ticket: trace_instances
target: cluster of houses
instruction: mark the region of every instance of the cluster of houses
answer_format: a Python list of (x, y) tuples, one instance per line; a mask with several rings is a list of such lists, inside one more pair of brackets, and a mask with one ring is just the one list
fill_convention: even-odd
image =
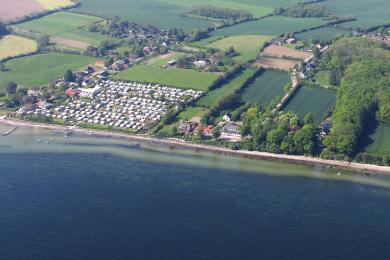
[[(221, 130), (219, 139), (234, 141), (241, 141), (241, 135), (240, 128), (242, 124), (241, 122), (232, 122), (232, 114), (229, 112), (223, 116), (223, 121), (218, 124)], [(179, 124), (178, 130), (179, 132), (187, 135), (192, 133), (197, 135), (201, 130), (203, 136), (208, 138), (213, 137), (214, 125), (207, 125), (203, 127), (201, 126), (199, 121), (192, 120), (190, 121), (184, 121)]]
[(375, 33), (365, 34), (361, 32), (354, 31), (353, 34), (353, 36), (357, 37), (361, 37), (370, 39), (376, 41), (385, 43), (390, 45), (390, 31), (387, 31), (387, 35), (385, 35), (381, 33)]
[(147, 130), (154, 126), (161, 119), (171, 106), (181, 103), (189, 102), (200, 97), (203, 93), (200, 91), (189, 89), (180, 89), (152, 84), (143, 84), (135, 82), (120, 82), (108, 80), (104, 80), (92, 88), (86, 88), (68, 89), (67, 94), (71, 92), (75, 93), (66, 106), (52, 107), (43, 107), (31, 113), (44, 115), (44, 116), (66, 121), (71, 124), (86, 123), (93, 124), (106, 125), (112, 127), (139, 130)]

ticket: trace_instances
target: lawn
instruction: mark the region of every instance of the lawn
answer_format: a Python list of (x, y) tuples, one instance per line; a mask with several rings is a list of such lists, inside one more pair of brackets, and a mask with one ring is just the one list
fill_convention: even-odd
[(267, 70), (259, 76), (256, 79), (250, 86), (248, 86), (242, 96), (243, 100), (248, 103), (256, 103), (265, 107), (269, 105), (275, 98), (279, 97), (283, 97), (285, 93), (284, 89), (285, 85), (291, 81), (290, 76), (287, 72), (280, 71), (274, 70)]
[(330, 71), (326, 70), (324, 70), (316, 72), (315, 77), (315, 78), (319, 85), (323, 86), (324, 87), (336, 87), (332, 85), (331, 85), (329, 81), (330, 75)]
[(219, 74), (214, 73), (210, 73), (200, 72), (196, 70), (175, 68), (163, 69), (147, 65), (134, 65), (134, 66), (126, 70), (120, 72), (112, 77), (115, 79), (154, 83), (171, 86), (183, 88), (199, 89), (206, 91), (211, 84), (219, 77)]
[(62, 78), (66, 70), (69, 69), (75, 70), (87, 65), (95, 62), (96, 58), (86, 56), (57, 53), (50, 53), (48, 54), (40, 54), (11, 60), (5, 63), (5, 65), (8, 71), (0, 72), (0, 84), (6, 82), (13, 81), (20, 85), (27, 87), (30, 87), (49, 84), (53, 80), (60, 78)]
[(169, 61), (176, 60), (177, 60), (182, 57), (186, 56), (186, 54), (182, 53), (174, 52), (170, 52), (170, 53), (163, 55), (158, 56), (153, 58), (147, 62), (147, 64), (152, 66), (161, 67), (161, 68), (167, 65)]
[(343, 35), (352, 32), (347, 30), (334, 27), (324, 27), (318, 29), (296, 34), (295, 37), (299, 40), (309, 40), (311, 39), (323, 41), (329, 41), (339, 35)]
[(253, 75), (256, 69), (252, 69), (248, 68), (236, 77), (226, 84), (219, 88), (211, 91), (208, 93), (202, 98), (197, 102), (197, 105), (205, 107), (212, 107), (217, 106), (220, 100), (226, 96), (233, 93), (236, 89), (240, 88), (245, 81), (247, 79)]
[(372, 140), (372, 142), (365, 150), (369, 153), (375, 155), (390, 155), (390, 124), (380, 123), (379, 124), (374, 133), (368, 137)]
[(268, 18), (267, 18), (249, 22), (243, 23), (229, 27), (224, 28), (216, 31), (211, 34), (214, 35), (223, 35), (227, 36), (242, 35), (244, 34), (249, 35), (279, 35), (283, 34), (287, 32), (293, 32), (308, 28), (310, 28), (325, 24), (327, 22), (318, 18), (294, 18), (279, 16), (273, 16)]
[(108, 37), (97, 33), (88, 32), (85, 27), (86, 27), (103, 19), (97, 17), (85, 15), (69, 13), (65, 12), (58, 12), (53, 14), (37, 19), (17, 25), (19, 27), (27, 29), (48, 35), (52, 37), (59, 37), (72, 40), (81, 42), (93, 45), (97, 45)]
[(183, 111), (179, 114), (178, 119), (180, 121), (187, 121), (192, 119), (195, 117), (201, 117), (205, 114), (206, 110), (205, 108), (199, 107), (188, 107), (187, 109)]
[(314, 120), (316, 124), (321, 123), (323, 119), (334, 106), (336, 101), (336, 92), (332, 90), (324, 88), (318, 87), (300, 87), (297, 92), (288, 103), (283, 110), (288, 111), (293, 111), (303, 117), (309, 112), (313, 114)]
[(146, 0), (93, 0), (81, 0), (82, 5), (76, 10), (80, 10), (110, 17), (118, 16), (124, 19), (144, 24), (147, 23), (163, 28), (182, 28), (188, 31), (196, 29), (205, 28), (211, 25), (212, 23), (203, 19), (198, 19), (185, 17), (181, 15), (196, 5), (212, 5), (227, 8), (250, 11), (256, 17), (260, 17), (272, 12), (275, 7), (280, 5), (287, 6), (296, 1), (294, 0), (265, 0), (261, 1), (251, 0)]
[(262, 35), (241, 35), (239, 36), (233, 36), (227, 37), (205, 45), (205, 47), (211, 48), (222, 49), (227, 49), (230, 47), (234, 47), (235, 50), (241, 55), (236, 58), (242, 61), (247, 61), (253, 59), (255, 59), (260, 50), (264, 45), (268, 41), (276, 36)]
[(33, 52), (37, 50), (37, 45), (36, 41), (29, 39), (13, 35), (8, 35), (0, 39), (0, 60), (1, 60), (8, 57), (13, 57), (18, 55), (25, 54)]
[(353, 15), (358, 19), (355, 21), (341, 24), (339, 25), (348, 28), (354, 28), (359, 27), (362, 29), (386, 24), (390, 24), (390, 1), (386, 0), (350, 0), (346, 1), (334, 0), (328, 0), (320, 3), (325, 6), (330, 13), (338, 15)]

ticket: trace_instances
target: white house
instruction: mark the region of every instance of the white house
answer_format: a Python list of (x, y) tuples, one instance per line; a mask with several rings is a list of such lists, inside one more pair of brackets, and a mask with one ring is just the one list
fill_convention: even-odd
[(80, 94), (81, 97), (94, 98), (97, 94), (101, 92), (102, 88), (100, 86), (96, 86), (93, 88), (79, 88)]
[(223, 120), (227, 122), (230, 122), (232, 119), (232, 114), (229, 112), (227, 113), (223, 116)]

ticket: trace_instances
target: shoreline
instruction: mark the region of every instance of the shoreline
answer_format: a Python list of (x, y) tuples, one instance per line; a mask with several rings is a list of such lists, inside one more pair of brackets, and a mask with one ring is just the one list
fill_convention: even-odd
[(199, 152), (203, 151), (223, 155), (243, 157), (253, 159), (259, 159), (263, 160), (276, 161), (313, 166), (319, 165), (327, 167), (332, 167), (347, 170), (351, 170), (355, 172), (362, 173), (380, 174), (385, 175), (390, 175), (390, 167), (342, 161), (320, 159), (320, 158), (295, 155), (276, 154), (264, 152), (239, 150), (232, 150), (227, 148), (214, 146), (190, 143), (176, 139), (161, 139), (145, 135), (134, 135), (122, 133), (103, 130), (74, 127), (70, 127), (52, 124), (39, 123), (20, 120), (0, 118), (0, 124), (18, 127), (35, 128), (64, 131), (71, 131), (76, 133), (87, 134), (91, 133), (97, 136), (135, 141), (146, 143), (169, 146), (174, 146), (178, 148), (189, 149)]

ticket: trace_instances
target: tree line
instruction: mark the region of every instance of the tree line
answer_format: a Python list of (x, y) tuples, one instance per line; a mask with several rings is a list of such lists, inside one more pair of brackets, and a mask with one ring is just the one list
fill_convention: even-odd
[(314, 18), (325, 17), (328, 15), (325, 7), (316, 3), (303, 3), (299, 2), (297, 3), (296, 3), (290, 7), (286, 8), (280, 7), (276, 7), (273, 12), (273, 14), (278, 15), (287, 16), (297, 18), (307, 18), (311, 17)]
[(209, 5), (198, 5), (200, 6), (195, 6), (189, 11), (185, 14), (196, 15), (206, 17), (217, 18), (215, 19), (232, 20), (244, 20), (251, 19), (253, 18), (253, 14), (247, 11), (243, 10), (237, 10), (226, 8), (221, 8)]

